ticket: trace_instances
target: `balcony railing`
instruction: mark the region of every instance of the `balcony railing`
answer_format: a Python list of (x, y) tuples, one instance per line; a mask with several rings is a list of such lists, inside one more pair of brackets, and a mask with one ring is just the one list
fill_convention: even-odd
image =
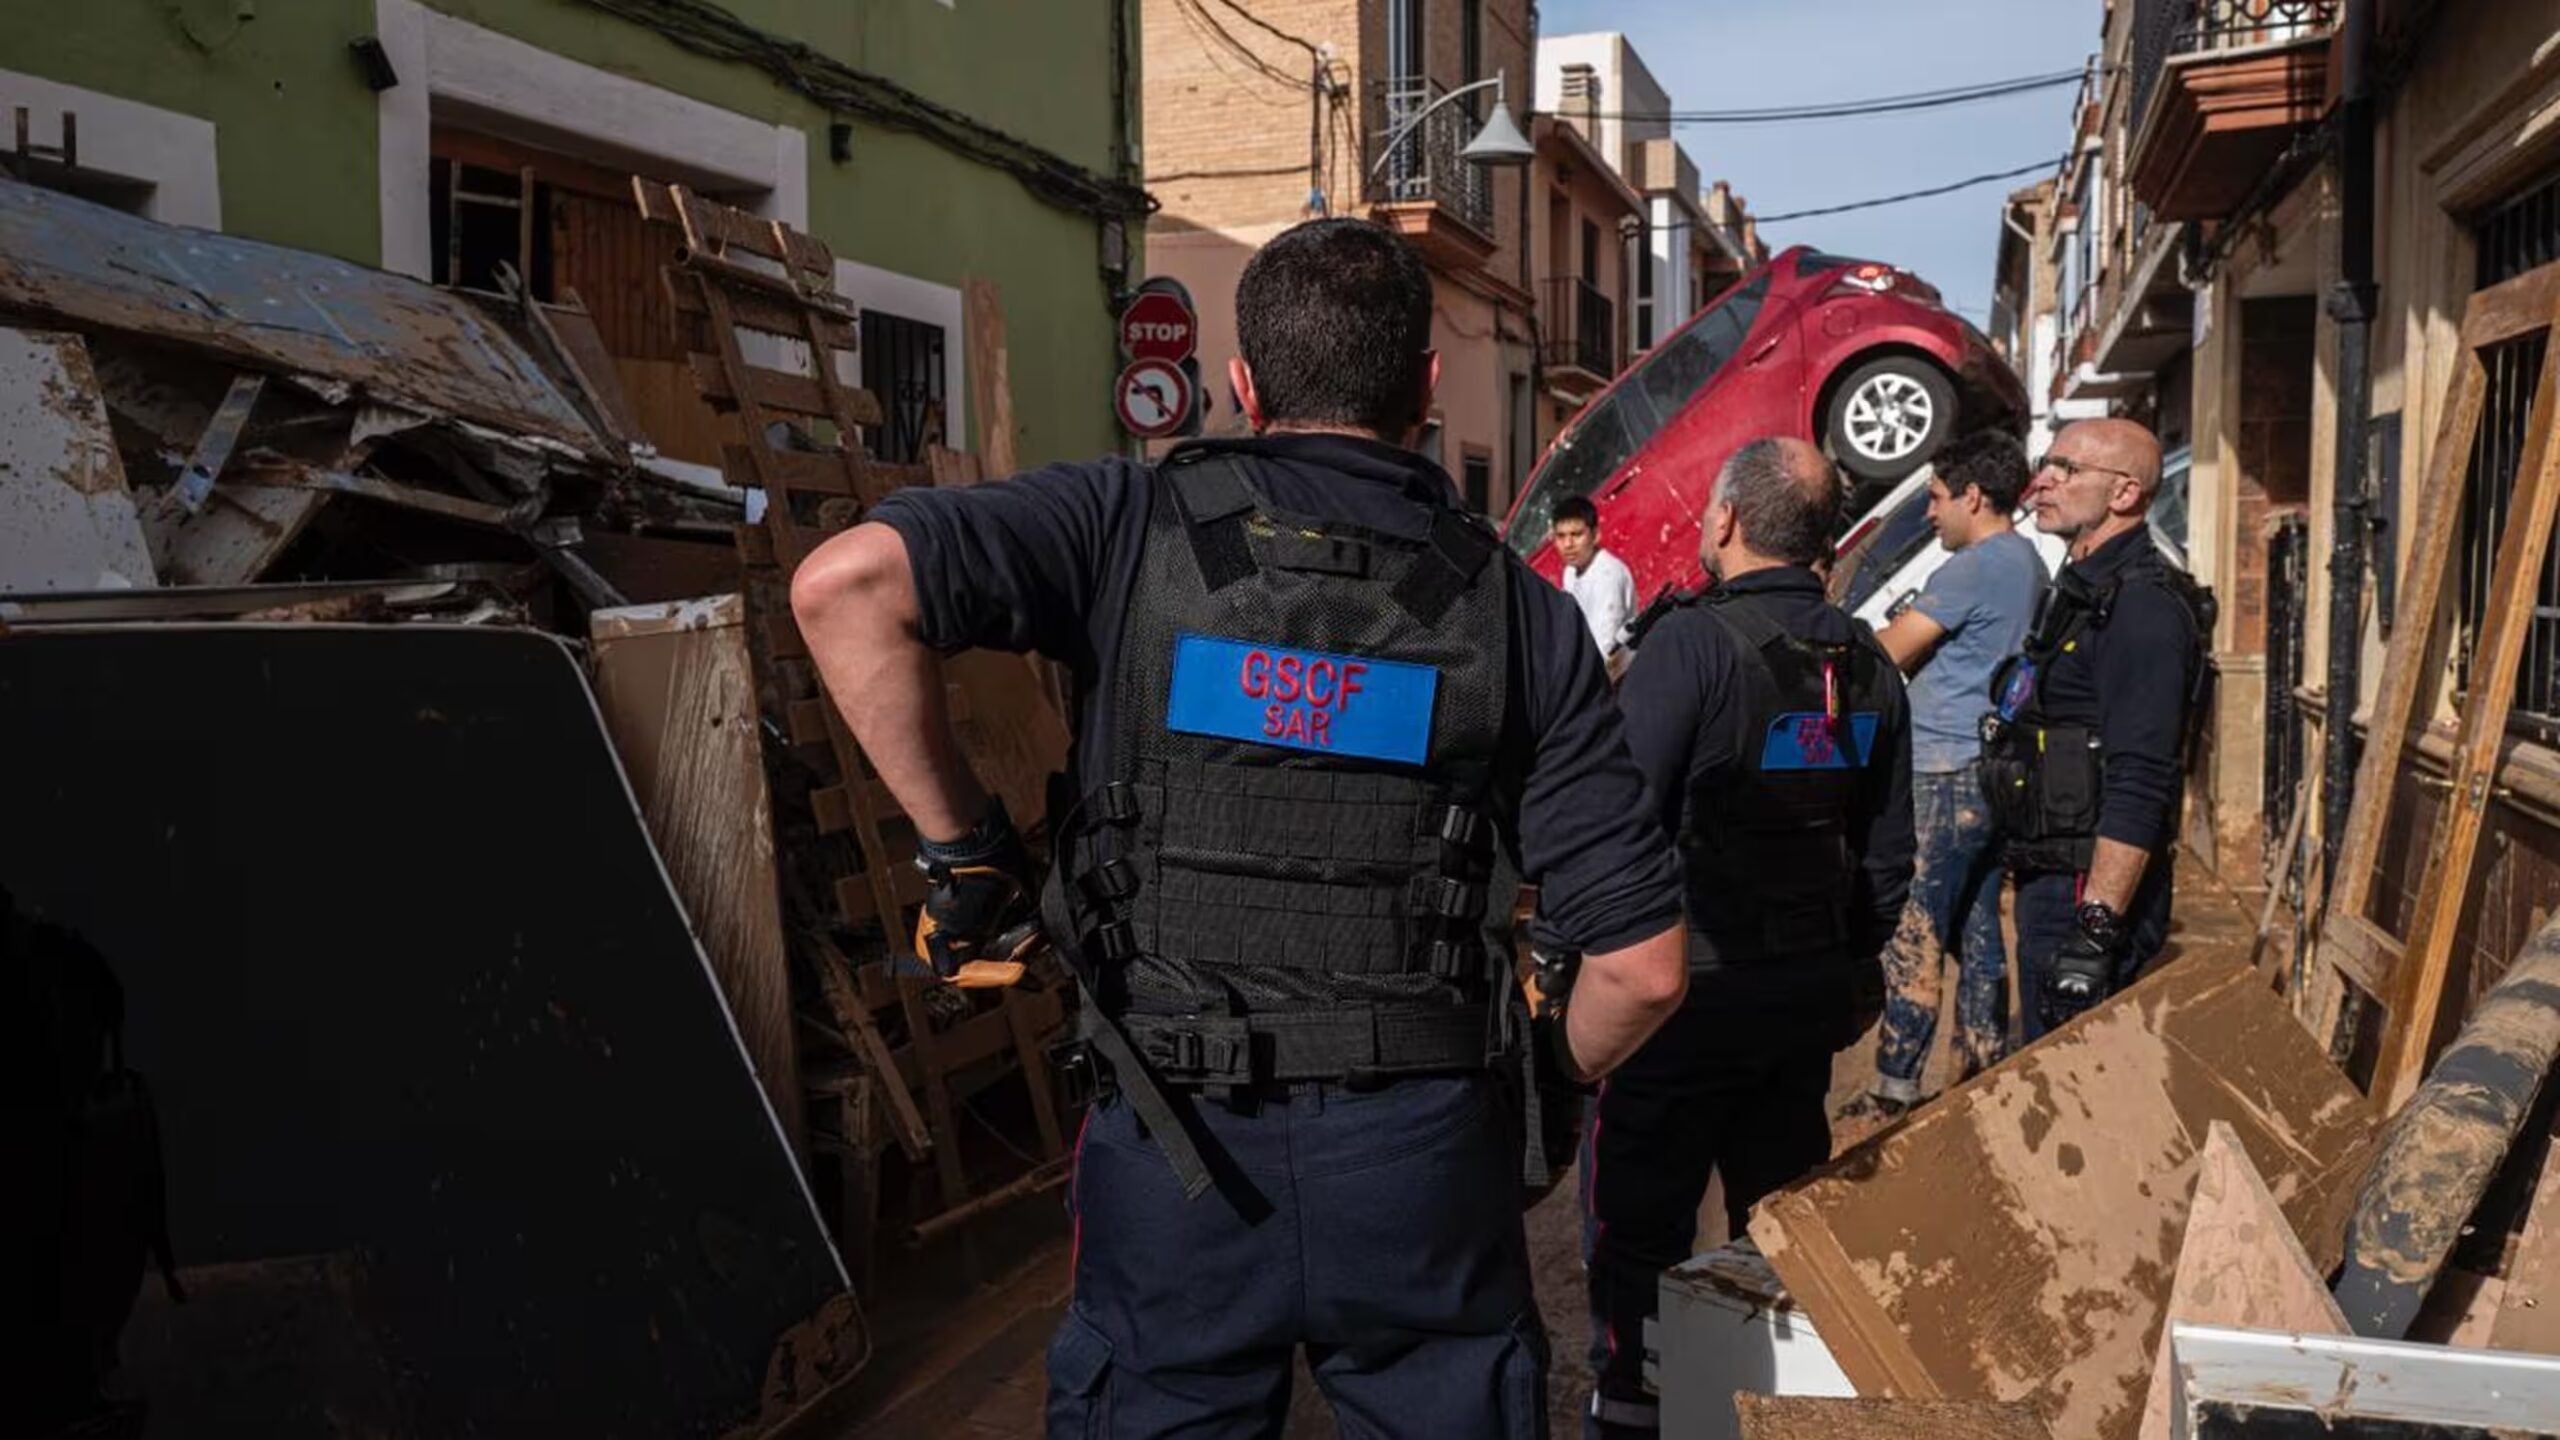
[(1575, 367), (1604, 382), (1614, 377), (1619, 369), (1619, 339), (1615, 306), (1611, 298), (1592, 283), (1574, 277), (1557, 277), (1546, 282), (1544, 325), (1546, 344), (1542, 360), (1548, 367)]
[[(1446, 88), (1420, 77), (1381, 81), (1375, 86), (1366, 169), (1376, 175), (1367, 188), (1370, 203), (1430, 202), (1436, 204), (1490, 239), (1494, 228), (1493, 190), (1484, 170), (1462, 158), (1461, 152), (1482, 126), (1483, 91), (1432, 111), (1408, 131), (1409, 123), (1447, 93)], [(1380, 167), (1380, 149), (1392, 138), (1394, 147)]]
[(2166, 61), (2175, 55), (2246, 48), (2327, 33), (2337, 20), (2342, 0), (2139, 0), (2132, 40), (2130, 108), (2127, 113), (2137, 128)]

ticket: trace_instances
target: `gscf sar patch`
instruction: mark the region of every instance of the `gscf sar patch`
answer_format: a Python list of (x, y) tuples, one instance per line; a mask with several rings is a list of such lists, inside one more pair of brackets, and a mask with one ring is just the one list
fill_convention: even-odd
[(1427, 759), (1439, 673), (1434, 667), (1407, 662), (1184, 633), (1175, 639), (1166, 729), (1315, 752), (1419, 765)]

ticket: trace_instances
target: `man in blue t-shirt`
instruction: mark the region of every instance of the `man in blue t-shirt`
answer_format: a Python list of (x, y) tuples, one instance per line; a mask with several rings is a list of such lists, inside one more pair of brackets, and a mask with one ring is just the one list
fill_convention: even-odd
[(2012, 518), (2031, 475), (2020, 444), (2004, 433), (1982, 432), (1959, 439), (1938, 454), (1929, 488), (1929, 518), (1952, 556), (1878, 635), (1888, 652), (1908, 676), (1913, 743), (1912, 792), (1918, 847), (1916, 875), (1898, 928), (1883, 957), (1889, 990), (1872, 1093), (1852, 1109), (1895, 1118), (1920, 1099), (1919, 1082), (1939, 1018), (1941, 971), (1952, 960), (1959, 976), (1955, 1053), (1963, 1076), (1975, 1073), (2000, 1059), (2007, 1041), (2007, 961), (2000, 926), (2000, 839), (1985, 807), (1979, 779), (1980, 723), (1994, 669), (2021, 646), (2049, 582), (2033, 543), (2015, 530)]

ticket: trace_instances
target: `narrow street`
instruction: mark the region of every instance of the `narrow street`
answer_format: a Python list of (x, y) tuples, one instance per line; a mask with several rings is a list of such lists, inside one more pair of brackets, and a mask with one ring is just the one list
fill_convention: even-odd
[[(1068, 1244), (1061, 1233), (1040, 1241), (1010, 1271), (962, 1297), (938, 1296), (947, 1308), (905, 1323), (893, 1313), (874, 1314), (885, 1347), (870, 1373), (895, 1381), (867, 1387), (841, 1440), (894, 1440), (927, 1435), (962, 1440), (1026, 1440), (1041, 1434), (1045, 1347), (1069, 1296)], [(1549, 1405), (1555, 1437), (1580, 1435), (1580, 1404), (1592, 1380), (1583, 1347), (1587, 1336), (1578, 1198), (1571, 1176), (1525, 1218), (1539, 1303), (1550, 1336)], [(2181, 868), (2181, 890), (2167, 961), (2198, 956), (2206, 963), (2235, 963), (2247, 957), (2255, 923), (2254, 909), (2191, 858)], [(1337, 1430), (1302, 1365), (1292, 1402), (1288, 1440), (1325, 1440)], [(1832, 1104), (1835, 1113), (1861, 1093), (1872, 1075), (1872, 1041), (1842, 1051), (1835, 1062)], [(1035, 1201), (1003, 1221), (1008, 1231), (1033, 1234), (1064, 1229), (1046, 1201)], [(1722, 1195), (1712, 1188), (1700, 1211), (1699, 1250), (1724, 1241)], [(1928, 1081), (1941, 1086), (1948, 1072), (1953, 997), (1951, 986)], [(1836, 1136), (1835, 1154), (1859, 1137)]]

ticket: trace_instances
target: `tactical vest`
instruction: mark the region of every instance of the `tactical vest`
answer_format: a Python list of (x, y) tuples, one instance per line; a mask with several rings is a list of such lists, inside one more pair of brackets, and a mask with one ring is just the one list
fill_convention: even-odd
[(2020, 653), (1995, 668), (1991, 683), (1992, 710), (1983, 716), (1980, 779), (1989, 813), (2003, 838), (2003, 862), (2014, 871), (2084, 871), (2090, 862), (2104, 799), (2105, 753), (2097, 725), (2055, 719), (2044, 710), (2042, 682), (2055, 664), (2105, 627), (2124, 584), (2159, 584), (2185, 607), (2195, 631), (2182, 679), (2186, 692), (2184, 747), (2191, 747), (2200, 724), (2208, 673), (2200, 651), (2219, 610), (2213, 593), (2146, 546), (2106, 581), (2094, 584), (2067, 565), (2047, 593)]
[(1507, 584), (1495, 536), (1451, 507), (1431, 506), (1426, 541), (1276, 509), (1235, 459), (1192, 450), (1162, 466), (1109, 690), (1109, 734), (1078, 759), (1082, 793), (1070, 822), (1075, 916), (1100, 1008), (1158, 1081), (1218, 1092), (1237, 1085), (1482, 1070), (1513, 1045), (1510, 929), (1518, 882), (1491, 807), (1511, 670)]
[(1858, 901), (1859, 859), (1851, 827), (1872, 767), (1892, 760), (1874, 752), (1894, 680), (1890, 660), (1864, 631), (1839, 642), (1816, 642), (1789, 633), (1755, 595), (1718, 588), (1697, 603), (1737, 640), (1747, 658), (1744, 743), (1737, 763), (1694, 785), (1685, 808), (1681, 844), (1690, 927), (1711, 944), (1715, 964), (1745, 965), (1838, 952), (1849, 940)]

